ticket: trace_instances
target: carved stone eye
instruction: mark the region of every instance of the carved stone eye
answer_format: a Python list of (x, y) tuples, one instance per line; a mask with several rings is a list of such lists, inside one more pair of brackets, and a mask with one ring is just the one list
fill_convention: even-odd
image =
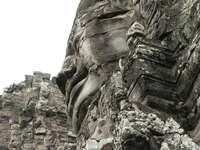
[(114, 7), (124, 9), (131, 9), (132, 8), (135, 1), (131, 0), (110, 0), (111, 3)]
[(67, 80), (73, 76), (76, 72), (76, 58), (73, 56), (67, 56), (65, 60), (63, 65), (63, 69), (58, 75), (56, 79), (56, 82), (59, 88), (64, 95), (66, 94), (66, 90), (65, 88)]

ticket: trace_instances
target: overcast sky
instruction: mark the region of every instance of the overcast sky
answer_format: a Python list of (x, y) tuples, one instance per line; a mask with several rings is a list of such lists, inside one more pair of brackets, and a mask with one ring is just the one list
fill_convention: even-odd
[(73, 22), (78, 4), (80, 0), (0, 0), (0, 95), (2, 92), (3, 88), (8, 86), (14, 83), (18, 83), (24, 80), (24, 74), (32, 74), (33, 71), (40, 71), (50, 73), (54, 76), (58, 73), (61, 68), (64, 59), (66, 46), (67, 46), (67, 41)]

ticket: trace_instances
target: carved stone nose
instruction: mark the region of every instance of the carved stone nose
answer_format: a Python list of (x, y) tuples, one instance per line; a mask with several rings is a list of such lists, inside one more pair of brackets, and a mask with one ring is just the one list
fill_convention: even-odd
[(67, 94), (66, 93), (66, 86), (67, 80), (68, 80), (75, 74), (77, 69), (76, 64), (77, 60), (76, 62), (76, 57), (74, 56), (67, 56), (69, 57), (65, 57), (67, 58), (65, 59), (62, 71), (58, 74), (56, 78), (56, 82), (63, 95)]
[[(87, 77), (88, 73), (88, 71), (84, 65), (82, 65), (78, 67), (76, 72), (70, 80), (68, 84), (67, 86), (66, 84), (66, 102), (68, 106), (68, 111), (70, 116), (72, 117), (72, 113), (74, 102), (75, 104), (75, 99), (76, 99), (81, 89), (85, 78)], [(77, 92), (78, 90), (79, 92)]]
[(67, 80), (68, 79), (72, 77), (75, 73), (76, 72), (76, 68), (74, 67), (72, 68), (70, 69), (72, 70), (69, 70), (62, 72), (59, 73), (56, 79), (56, 82), (63, 95), (67, 94), (66, 93), (65, 87)]

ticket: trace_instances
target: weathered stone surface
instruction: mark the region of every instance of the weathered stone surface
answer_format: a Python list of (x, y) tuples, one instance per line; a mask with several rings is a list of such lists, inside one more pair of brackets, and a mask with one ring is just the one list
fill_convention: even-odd
[(50, 74), (43, 73), (39, 72), (34, 72), (34, 75), (25, 75), (25, 81), (18, 84), (14, 84), (6, 89), (0, 99), (1, 104), (0, 111), (0, 149), (3, 150), (52, 150), (56, 149), (63, 150), (70, 149), (76, 147), (75, 136), (71, 134), (71, 127), (67, 116), (65, 112), (66, 108), (64, 102), (64, 98), (61, 93), (58, 89), (57, 85), (50, 80)]
[(62, 70), (57, 76), (56, 81), (60, 89), (65, 96), (68, 114), (72, 121), (72, 125), (77, 136), (77, 149), (97, 150), (110, 150), (114, 149), (125, 150), (177, 150), (179, 149), (196, 150), (200, 149), (198, 145), (200, 137), (199, 109), (200, 81), (199, 77), (200, 67), (200, 0), (91, 0), (81, 0), (77, 13), (69, 40), (66, 56)]
[(117, 150), (200, 150), (200, 44), (200, 0), (81, 0), (69, 39), (63, 67), (58, 76), (51, 79), (50, 74), (37, 72), (32, 75), (25, 75), (25, 81), (6, 88), (0, 99), (0, 149), (5, 150)]

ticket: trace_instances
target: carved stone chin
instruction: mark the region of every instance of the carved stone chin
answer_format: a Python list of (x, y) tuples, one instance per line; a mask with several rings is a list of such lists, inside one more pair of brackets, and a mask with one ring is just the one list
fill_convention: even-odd
[[(199, 128), (199, 119), (200, 115), (198, 99), (200, 94), (200, 30), (200, 2), (197, 0), (189, 0), (185, 1), (179, 0), (81, 0), (69, 40), (68, 45), (66, 58), (63, 67), (57, 78), (57, 83), (60, 89), (66, 98), (67, 112), (72, 120), (72, 124), (77, 135), (78, 146), (80, 149), (121, 150), (154, 150), (165, 149), (176, 150), (183, 146), (186, 149), (200, 149), (197, 145), (200, 141)], [(185, 144), (185, 140), (189, 141), (189, 144)], [(192, 143), (191, 137), (196, 143)]]

